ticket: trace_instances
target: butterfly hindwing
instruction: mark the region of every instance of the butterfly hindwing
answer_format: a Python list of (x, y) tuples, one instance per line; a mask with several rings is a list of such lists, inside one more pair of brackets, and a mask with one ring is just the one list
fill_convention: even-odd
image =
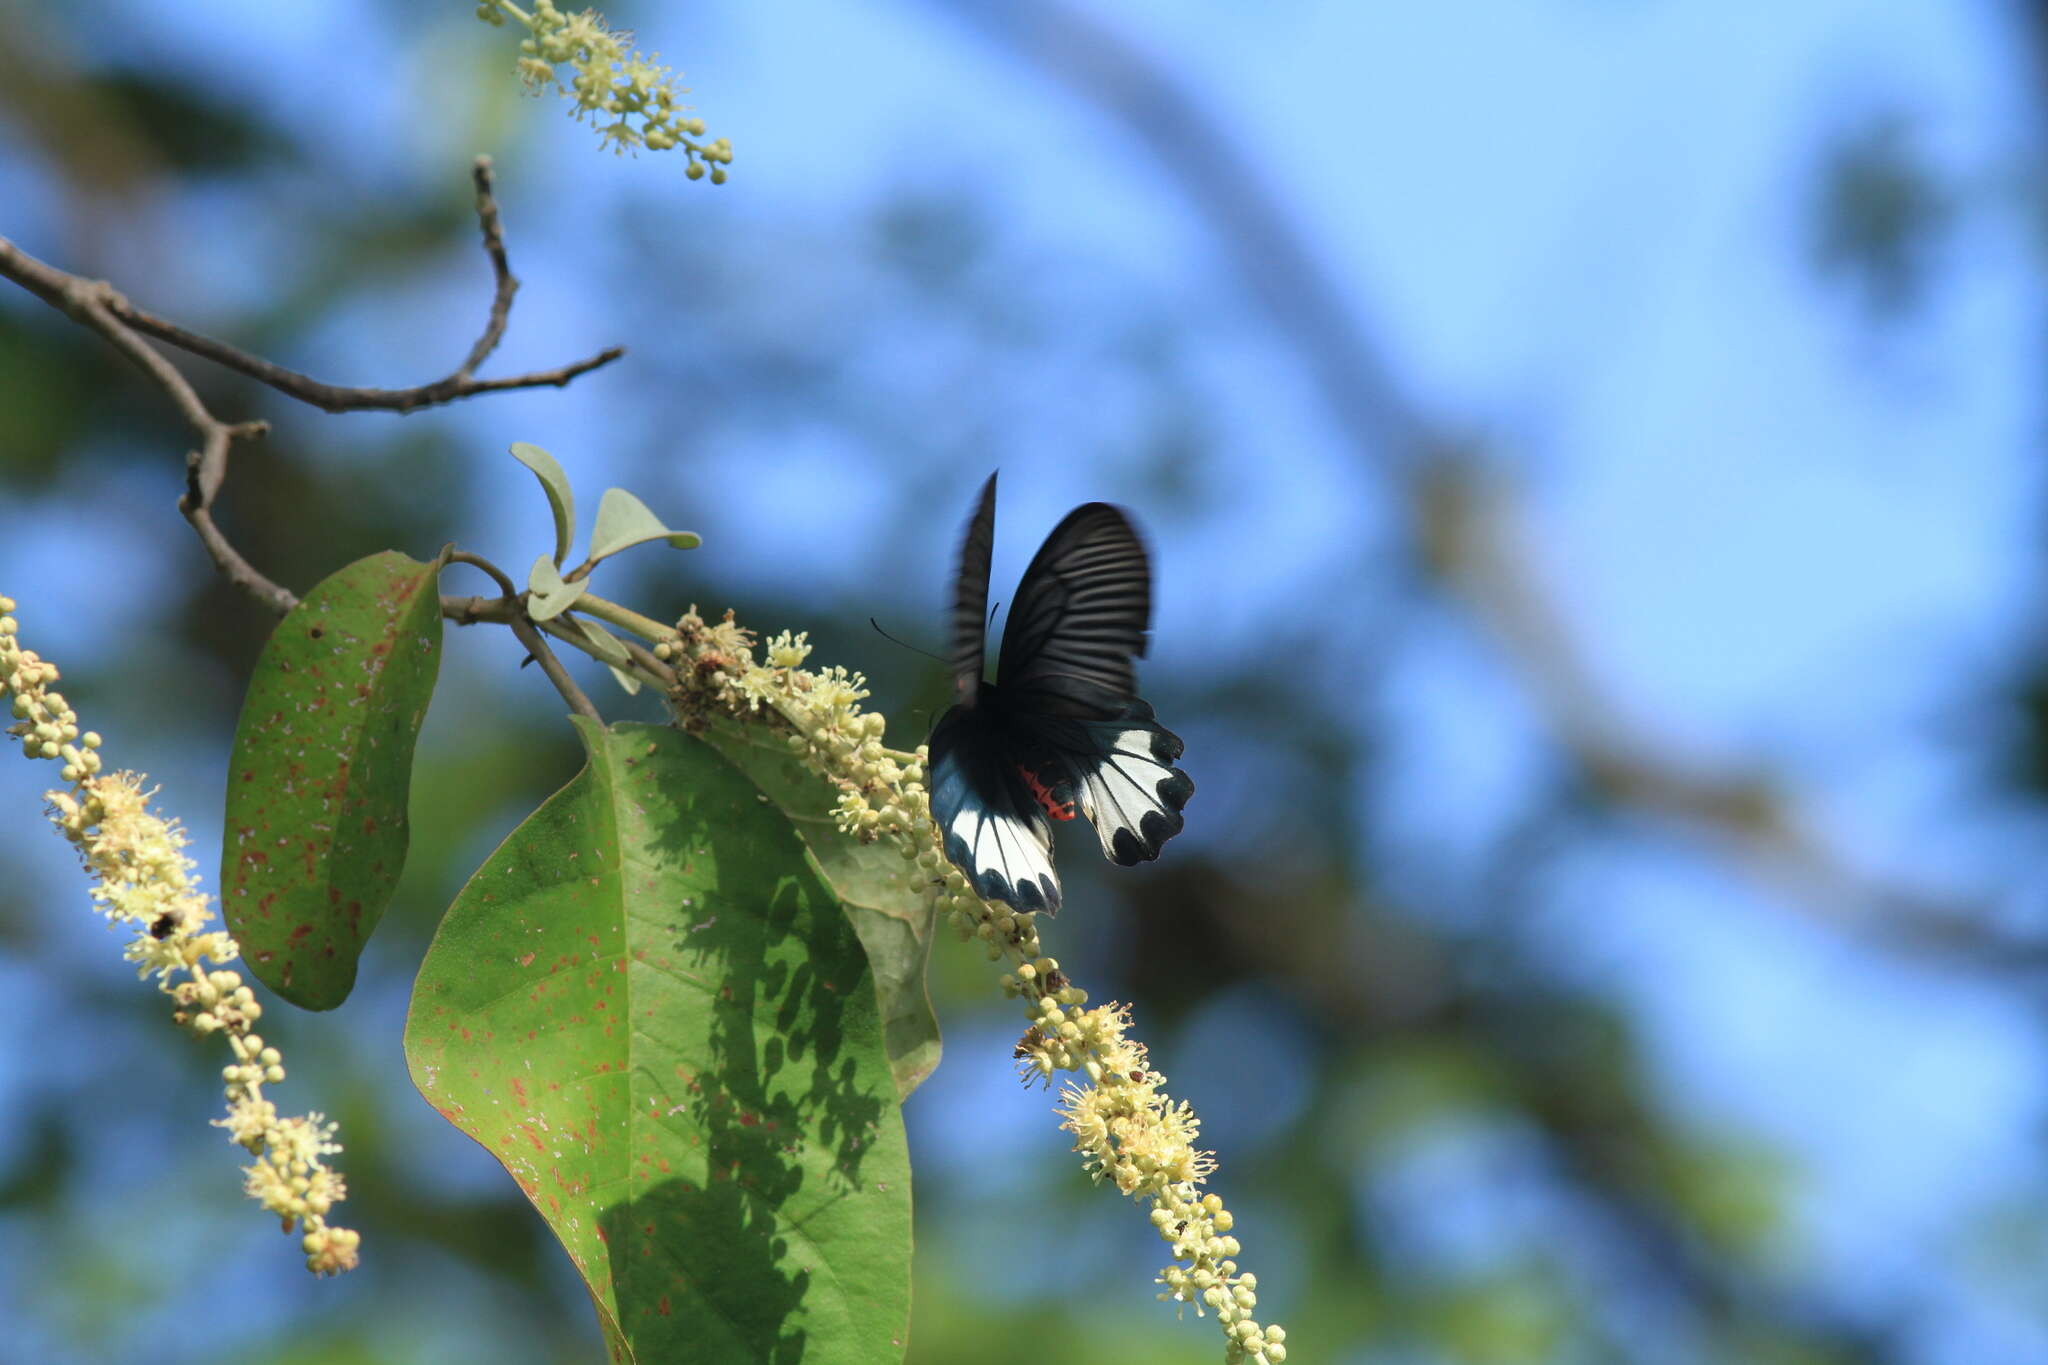
[(1061, 902), (1060, 886), (1052, 864), (1049, 818), (1007, 763), (1003, 731), (986, 712), (958, 705), (946, 714), (930, 741), (929, 803), (946, 854), (982, 898), (1003, 901), (1019, 911), (1057, 912)]
[(1073, 790), (1080, 812), (1094, 828), (1105, 856), (1123, 866), (1157, 859), (1166, 841), (1183, 829), (1182, 811), (1195, 786), (1187, 774), (1174, 765), (1185, 747), (1177, 736), (1157, 723), (1150, 705), (1136, 698), (1117, 716), (1103, 720), (1054, 722), (1044, 728), (1043, 744), (1066, 779), (1059, 790)]
[(1117, 714), (1136, 694), (1133, 660), (1145, 653), (1151, 610), (1150, 571), (1145, 547), (1121, 509), (1099, 501), (1076, 508), (1054, 529), (1028, 567), (1010, 611), (999, 656), (997, 677), (1013, 708), (1039, 714), (1105, 718)]

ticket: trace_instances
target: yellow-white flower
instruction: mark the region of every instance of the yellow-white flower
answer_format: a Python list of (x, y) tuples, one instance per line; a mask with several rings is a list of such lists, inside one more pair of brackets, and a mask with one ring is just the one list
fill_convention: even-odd
[(230, 934), (204, 928), (213, 917), (179, 824), (154, 814), (140, 773), (102, 771), (99, 735), (79, 730), (76, 716), (54, 685), (59, 670), (19, 645), (13, 601), (0, 596), (0, 690), (7, 693), (16, 723), (8, 729), (29, 756), (63, 761), (61, 777), (70, 786), (46, 793), (51, 819), (78, 851), (94, 882), (90, 899), (101, 914), (133, 935), (124, 952), (142, 977), (153, 976), (177, 1006), (172, 1018), (201, 1036), (225, 1033), (234, 1059), (223, 1071), (229, 1114), (213, 1122), (257, 1158), (246, 1170), (245, 1191), (282, 1219), (286, 1232), (303, 1224), (306, 1265), (317, 1274), (341, 1273), (357, 1264), (359, 1234), (327, 1223), (326, 1214), (345, 1195), (343, 1180), (323, 1159), (341, 1150), (322, 1117), (280, 1118), (262, 1088), (286, 1079), (281, 1055), (252, 1030), (262, 1008), (238, 973), (221, 967), (240, 954)]
[[(485, 22), (501, 26), (508, 18), (527, 28), (517, 72), (530, 90), (553, 86), (575, 101), (574, 117), (591, 121), (603, 142), (621, 153), (639, 147), (657, 151), (682, 147), (688, 159), (686, 174), (692, 181), (708, 175), (713, 184), (723, 184), (733, 155), (728, 139), (703, 142), (704, 121), (689, 114), (671, 69), (632, 48), (630, 36), (612, 31), (595, 9), (566, 14), (551, 0), (533, 0), (528, 10), (510, 0), (480, 0), (476, 15)], [(557, 73), (565, 67), (569, 73), (566, 87)]]

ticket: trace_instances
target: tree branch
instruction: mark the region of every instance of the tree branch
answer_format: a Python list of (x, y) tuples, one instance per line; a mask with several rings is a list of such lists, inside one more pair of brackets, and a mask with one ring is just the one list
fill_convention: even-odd
[(314, 380), (137, 308), (108, 282), (89, 280), (45, 263), (0, 236), (0, 278), (8, 279), (105, 339), (160, 387), (199, 438), (199, 446), (187, 454), (187, 481), (179, 506), (223, 576), (279, 615), (296, 605), (296, 596), (255, 569), (228, 541), (212, 517), (212, 507), (224, 481), (233, 442), (262, 435), (269, 427), (262, 421), (227, 423), (212, 415), (180, 370), (143, 338), (152, 337), (245, 374), (293, 398), (326, 411), (387, 410), (403, 413), (488, 392), (564, 384), (621, 356), (624, 348), (610, 347), (595, 356), (550, 370), (502, 379), (478, 380), (472, 374), (502, 339), (518, 284), (507, 258), (489, 157), (478, 157), (472, 171), (483, 248), (492, 266), (496, 289), (484, 329), (459, 369), (439, 381), (407, 389), (348, 388)]
[(4, 239), (0, 239), (0, 273), (17, 281), (89, 329), (98, 333), (158, 385), (201, 439), (198, 447), (187, 454), (187, 486), (177, 505), (224, 576), (279, 615), (297, 603), (296, 596), (255, 569), (226, 539), (211, 517), (211, 503), (225, 475), (229, 451), (235, 439), (260, 437), (269, 428), (262, 422), (225, 423), (213, 416), (179, 370), (116, 318), (111, 301), (119, 297), (108, 284), (65, 274), (27, 256)]
[[(466, 564), (484, 572), (500, 586), (504, 599), (509, 602), (516, 602), (520, 594), (518, 589), (507, 574), (492, 562), (474, 553), (457, 549), (450, 553), (449, 562)], [(445, 608), (447, 599), (443, 599)]]
[[(493, 301), (484, 330), (453, 378), (466, 379), (495, 350), (507, 326), (511, 306), (520, 282), (511, 272), (503, 238), (500, 216), (495, 200), (492, 162), (488, 156), (479, 156), (473, 164), (472, 175), (483, 247), (492, 267), (495, 284)], [(615, 357), (621, 350), (614, 348), (606, 353)]]
[(473, 370), (492, 353), (504, 333), (519, 282), (511, 272), (504, 245), (490, 158), (478, 157), (472, 171), (484, 250), (492, 265), (495, 283), (493, 300), (484, 330), (458, 370), (432, 383), (398, 389), (333, 385), (294, 371), (140, 309), (116, 293), (109, 301), (110, 311), (135, 330), (253, 378), (297, 400), (331, 413), (372, 410), (409, 412), (491, 392), (547, 386), (561, 386), (624, 355), (624, 347), (609, 347), (590, 357), (551, 369), (498, 379), (476, 379)]

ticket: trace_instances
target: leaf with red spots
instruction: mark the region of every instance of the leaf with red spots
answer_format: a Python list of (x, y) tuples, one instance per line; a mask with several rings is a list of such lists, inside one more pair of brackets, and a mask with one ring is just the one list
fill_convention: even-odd
[(625, 724), (609, 729), (578, 719), (590, 762), (495, 851), (450, 908), (420, 969), (405, 1035), (411, 1074), (428, 1102), (502, 1162), (558, 1236), (585, 1280), (616, 1362), (805, 1360), (806, 1365), (865, 1365), (902, 1358), (908, 1323), (911, 1222), (906, 1141), (867, 960), (839, 902), (809, 864), (796, 833), (753, 784), (702, 743), (672, 729)]
[(704, 737), (759, 785), (770, 800), (791, 820), (812, 856), (816, 868), (843, 902), (867, 953), (876, 984), (891, 1064), (901, 1098), (906, 1098), (939, 1065), (941, 1032), (928, 994), (927, 971), (936, 913), (922, 893), (931, 874), (919, 870), (891, 841), (864, 842), (839, 830), (834, 812), (838, 793), (790, 753), (782, 731), (711, 717)]
[(359, 560), (322, 581), (277, 626), (263, 650), (240, 713), (229, 772), (220, 885), (224, 916), (254, 974), (286, 1000), (310, 1009), (330, 1009), (345, 1001), (354, 983), (359, 955), (392, 896), (407, 853), (409, 791), (415, 742), (437, 678), (442, 636), (436, 580), (447, 556), (426, 564), (390, 551)]

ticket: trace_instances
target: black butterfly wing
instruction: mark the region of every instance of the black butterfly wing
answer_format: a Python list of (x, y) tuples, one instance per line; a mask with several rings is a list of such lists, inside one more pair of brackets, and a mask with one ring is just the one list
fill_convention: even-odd
[(960, 704), (948, 711), (931, 737), (929, 751), (929, 800), (932, 817), (942, 835), (944, 852), (984, 899), (1003, 901), (1016, 910), (1056, 913), (1061, 903), (1060, 886), (1053, 867), (1049, 818), (1015, 773), (1015, 759), (1001, 721), (986, 709)]
[(1044, 757), (1038, 775), (1061, 796), (1069, 793), (1095, 830), (1105, 856), (1123, 866), (1156, 859), (1167, 841), (1184, 828), (1182, 810), (1195, 788), (1190, 776), (1174, 766), (1184, 747), (1180, 738), (1157, 723), (1150, 705), (1135, 698), (1115, 716), (1097, 720), (1054, 719), (1032, 727)]
[(982, 684), (995, 485), (992, 475), (965, 530), (955, 588), (952, 659), (957, 703), (941, 720), (929, 743), (929, 802), (946, 854), (982, 896), (1022, 911), (1057, 912), (1062, 898), (1051, 852), (1050, 819), (1084, 814), (1095, 828), (1105, 856), (1124, 865), (1154, 859), (1183, 825), (1182, 811), (1194, 784), (1174, 763), (1184, 746), (1135, 694), (1134, 659), (1145, 654), (1151, 604), (1149, 561), (1143, 543), (1121, 509), (1097, 502), (1074, 509), (1049, 535), (1024, 575), (1005, 630), (995, 686)]
[(1111, 720), (1135, 697), (1134, 659), (1145, 654), (1151, 607), (1151, 579), (1145, 547), (1122, 510), (1105, 502), (1076, 507), (1050, 534), (1025, 572), (1009, 615), (999, 656), (997, 680), (1009, 708), (1026, 715)]
[(980, 492), (979, 500), (963, 535), (956, 578), (952, 620), (951, 665), (954, 671), (955, 703), (971, 706), (978, 700), (984, 667), (987, 607), (992, 551), (994, 508), (997, 476), (992, 473)]

